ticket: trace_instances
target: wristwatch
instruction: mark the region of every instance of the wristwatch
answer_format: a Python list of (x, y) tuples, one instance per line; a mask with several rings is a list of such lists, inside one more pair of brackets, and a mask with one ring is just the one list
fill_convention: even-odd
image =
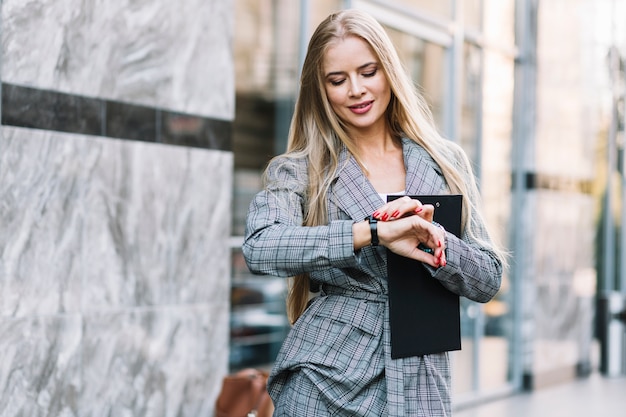
[(365, 220), (367, 220), (369, 224), (371, 235), (371, 245), (373, 246), (377, 246), (379, 245), (379, 241), (377, 231), (377, 224), (378, 220), (371, 215), (365, 218)]

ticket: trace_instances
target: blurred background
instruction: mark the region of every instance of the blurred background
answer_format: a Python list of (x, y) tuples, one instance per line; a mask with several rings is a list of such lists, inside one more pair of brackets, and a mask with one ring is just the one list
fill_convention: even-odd
[(423, 90), (442, 134), (465, 148), (477, 175), (491, 233), (511, 251), (511, 264), (496, 299), (484, 305), (461, 300), (463, 350), (452, 353), (454, 405), (460, 407), (529, 390), (536, 390), (596, 374), (609, 378), (626, 376), (626, 244), (626, 169), (624, 165), (626, 110), (626, 0), (187, 0), (181, 3), (154, 0), (2, 0), (0, 188), (0, 416), (210, 416), (224, 374), (248, 367), (270, 367), (289, 326), (285, 315), (285, 279), (250, 275), (241, 254), (245, 217), (251, 197), (261, 189), (261, 172), (271, 157), (284, 151), (306, 45), (315, 26), (333, 10), (352, 7), (367, 10), (386, 27), (416, 84)]

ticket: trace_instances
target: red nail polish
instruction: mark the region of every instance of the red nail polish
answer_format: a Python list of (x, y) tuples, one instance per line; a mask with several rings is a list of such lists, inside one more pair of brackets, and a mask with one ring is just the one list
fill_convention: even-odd
[(396, 217), (400, 214), (399, 210), (397, 210), (393, 212), (391, 216), (392, 217)]
[(416, 214), (421, 212), (423, 209), (422, 207), (419, 207), (414, 210), (414, 211)]
[(386, 213), (382, 216), (382, 220), (385, 221), (389, 218), (388, 214)]
[(372, 215), (373, 217), (378, 218), (380, 215), (379, 211), (375, 211)]
[(441, 247), (442, 245), (440, 240), (438, 240), (438, 247)]

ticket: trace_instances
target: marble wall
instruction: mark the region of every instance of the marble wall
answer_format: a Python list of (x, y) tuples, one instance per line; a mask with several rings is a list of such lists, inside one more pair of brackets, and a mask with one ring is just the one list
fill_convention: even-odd
[(232, 29), (231, 1), (191, 0), (180, 3), (160, 0), (2, 0), (2, 123), (0, 141), (0, 416), (213, 416), (213, 405), (228, 365), (228, 324), (230, 280), (230, 230), (233, 158), (230, 148), (230, 128), (234, 114), (234, 76), (231, 47)]

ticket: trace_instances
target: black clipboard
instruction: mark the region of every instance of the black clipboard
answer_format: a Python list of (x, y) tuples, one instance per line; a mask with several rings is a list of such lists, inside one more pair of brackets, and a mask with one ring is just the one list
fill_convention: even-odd
[[(391, 358), (395, 359), (457, 350), (461, 350), (460, 313), (460, 303), (459, 296), (445, 288), (438, 280), (432, 277), (421, 262), (401, 256), (387, 250), (390, 329), (391, 335)], [(434, 220), (456, 236), (460, 236), (461, 226), (462, 195), (426, 195), (416, 196), (410, 195), (411, 198), (419, 199), (423, 204), (435, 205)], [(388, 196), (389, 202), (402, 196)]]

